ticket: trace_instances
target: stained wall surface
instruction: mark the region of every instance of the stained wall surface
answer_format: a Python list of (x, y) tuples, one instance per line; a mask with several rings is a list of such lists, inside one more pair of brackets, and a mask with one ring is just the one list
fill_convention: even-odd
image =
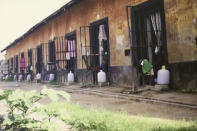
[(195, 0), (165, 0), (165, 5), (167, 33), (168, 54), (169, 58), (169, 62), (173, 63), (174, 62), (197, 61), (197, 45), (195, 39), (197, 36), (197, 1)]
[(111, 66), (124, 66), (131, 65), (131, 58), (128, 56), (124, 56), (124, 49), (129, 49), (130, 47), (127, 22), (126, 15), (126, 5), (132, 5), (130, 0), (93, 0), (83, 0), (83, 1), (69, 9), (68, 9), (62, 14), (49, 22), (14, 46), (7, 50), (7, 57), (10, 58), (19, 53), (26, 51), (31, 48), (35, 48), (41, 43), (47, 43), (51, 39), (57, 36), (63, 36), (66, 34), (75, 30), (77, 31), (77, 44), (78, 64), (78, 68), (81, 68), (80, 43), (80, 34), (79, 32), (80, 26), (87, 26), (91, 23), (104, 18), (108, 17), (109, 25), (109, 32), (110, 52)]
[[(82, 0), (81, 2), (68, 9), (66, 9), (64, 13), (54, 19), (53, 19), (31, 34), (18, 43), (7, 50), (7, 57), (8, 59), (22, 52), (27, 52), (27, 50), (31, 48), (35, 48), (41, 43), (46, 43), (50, 40), (57, 36), (63, 36), (66, 34), (75, 30), (77, 31), (77, 40), (78, 68), (81, 69), (81, 58), (79, 32), (80, 26), (87, 26), (91, 23), (104, 18), (108, 16), (109, 24), (109, 32), (110, 54), (110, 62), (111, 66), (127, 66), (132, 65), (130, 56), (124, 56), (124, 49), (130, 49), (127, 20), (126, 13), (126, 6), (128, 5), (133, 6), (141, 3), (146, 0)], [(168, 57), (169, 63), (177, 62), (192, 61), (197, 60), (197, 45), (195, 40), (194, 40), (197, 35), (197, 0), (164, 0), (165, 11), (166, 21), (167, 41), (168, 51)]]

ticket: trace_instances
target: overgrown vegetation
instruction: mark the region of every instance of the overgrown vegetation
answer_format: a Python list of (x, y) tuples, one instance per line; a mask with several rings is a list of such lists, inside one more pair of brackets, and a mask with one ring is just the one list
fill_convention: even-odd
[(161, 119), (144, 117), (140, 116), (131, 116), (124, 112), (120, 113), (115, 113), (102, 109), (97, 109), (93, 108), (89, 109), (83, 108), (79, 105), (68, 103), (57, 103), (55, 104), (47, 105), (47, 106), (43, 108), (57, 109), (55, 110), (60, 113), (59, 115), (61, 119), (67, 123), (71, 124), (73, 127), (79, 130), (87, 130), (108, 131), (197, 131), (197, 121), (180, 121)]
[(57, 85), (57, 83), (54, 79), (54, 81), (49, 81), (49, 84), (52, 85)]
[[(43, 98), (47, 96), (51, 99), (52, 102), (56, 102), (59, 100), (59, 96), (63, 97), (64, 98), (68, 101), (69, 101), (70, 97), (66, 92), (60, 91), (56, 91), (51, 89), (43, 88), (40, 92), (36, 91), (32, 91), (26, 92), (19, 90), (11, 90), (1, 91), (0, 94), (0, 100), (5, 100), (9, 108), (8, 109), (8, 113), (4, 118), (3, 125), (5, 129), (10, 129), (15, 130), (19, 129), (26, 130), (34, 129), (35, 130), (48, 130), (51, 124), (50, 120), (54, 117), (58, 117), (58, 112), (57, 114), (56, 110), (50, 109), (40, 110), (38, 106), (36, 106), (36, 102)], [(36, 120), (35, 116), (38, 116)], [(33, 113), (35, 115), (33, 116), (32, 116)], [(42, 118), (42, 119), (39, 118), (43, 117)]]
[[(62, 91), (58, 91), (50, 89), (45, 88), (39, 92), (36, 91), (24, 92), (20, 90), (9, 90), (0, 92), (0, 100), (5, 100), (7, 103), (9, 108), (8, 113), (5, 117), (3, 123), (4, 128), (14, 130), (20, 129), (25, 130), (50, 130), (52, 131), (57, 130), (59, 131), (60, 129), (59, 125), (57, 125), (57, 121), (51, 121), (54, 119), (59, 120), (70, 125), (77, 130), (86, 130), (109, 131), (197, 131), (197, 121), (183, 121), (185, 120), (180, 121), (161, 119), (144, 117), (136, 116), (131, 116), (124, 112), (120, 113), (111, 112), (103, 109), (89, 108), (91, 109), (84, 108), (77, 104), (73, 104), (68, 102), (59, 102), (60, 95), (68, 101), (70, 98), (68, 94)], [(47, 96), (53, 101), (49, 104), (43, 106), (37, 105), (37, 101), (45, 97)]]
[(9, 76), (4, 80), (6, 81), (10, 82), (8, 81), (13, 81), (13, 77), (11, 76)]

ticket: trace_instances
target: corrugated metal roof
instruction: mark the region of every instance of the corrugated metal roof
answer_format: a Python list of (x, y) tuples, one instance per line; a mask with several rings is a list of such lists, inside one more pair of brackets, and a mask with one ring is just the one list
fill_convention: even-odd
[(81, 1), (82, 0), (72, 0), (59, 9), (43, 20), (37, 24), (35, 25), (31, 28), (25, 33), (21, 36), (15, 40), (15, 41), (10, 44), (5, 48), (2, 50), (0, 51), (3, 52), (9, 48), (15, 45), (20, 41), (25, 38), (36, 30), (38, 29), (52, 19), (58, 16), (64, 12), (65, 10), (66, 12), (66, 9), (71, 7)]

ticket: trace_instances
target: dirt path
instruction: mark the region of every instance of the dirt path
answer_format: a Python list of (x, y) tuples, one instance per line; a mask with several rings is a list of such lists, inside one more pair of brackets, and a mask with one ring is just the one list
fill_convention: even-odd
[(72, 93), (71, 95), (71, 99), (73, 102), (81, 104), (87, 107), (96, 107), (103, 108), (114, 111), (125, 111), (132, 115), (146, 116), (151, 117), (161, 118), (174, 119), (184, 119), (191, 120), (189, 119), (196, 120), (197, 120), (197, 111), (195, 110), (170, 106), (165, 105), (161, 104), (154, 104), (143, 102), (131, 101), (120, 99), (113, 98), (109, 98), (97, 96), (82, 94)]
[[(86, 107), (96, 107), (103, 108), (114, 111), (125, 111), (132, 115), (137, 115), (144, 116), (161, 118), (174, 119), (178, 119), (197, 120), (197, 111), (186, 108), (177, 107), (164, 105), (165, 104), (154, 104), (143, 102), (127, 100), (114, 98), (97, 96), (98, 95), (92, 95), (76, 93), (70, 93), (71, 97), (71, 101), (74, 103), (78, 103)], [(20, 87), (16, 87), (25, 90), (30, 90), (35, 89), (39, 90), (42, 89), (43, 85), (42, 84), (28, 83), (19, 83)], [(10, 83), (0, 82), (0, 89), (4, 89), (15, 88), (13, 82)], [(48, 85), (46, 86), (50, 87), (54, 87), (50, 85)], [(47, 102), (47, 100), (42, 102)]]

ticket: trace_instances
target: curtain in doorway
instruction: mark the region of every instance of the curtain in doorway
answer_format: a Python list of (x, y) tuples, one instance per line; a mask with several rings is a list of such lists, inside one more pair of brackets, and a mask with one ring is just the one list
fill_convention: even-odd
[(25, 62), (25, 58), (21, 58), (20, 61), (20, 67), (22, 71), (23, 69), (23, 72), (26, 68)]
[(148, 17), (146, 21), (148, 22), (146, 22), (147, 24), (146, 28), (147, 26), (147, 38), (148, 52), (148, 58), (150, 63), (153, 64), (153, 60), (152, 47), (152, 35), (151, 22), (149, 18)]
[(155, 49), (155, 54), (158, 54), (162, 45), (161, 38), (162, 34), (161, 29), (162, 31), (161, 26), (161, 16), (160, 12), (156, 12), (156, 13), (151, 14), (151, 20), (154, 30), (157, 40), (157, 45)]
[(103, 61), (104, 57), (103, 59), (104, 53), (104, 48), (103, 41), (106, 41), (107, 39), (107, 37), (104, 25), (100, 25), (99, 28), (99, 33), (98, 37), (99, 41), (99, 62), (100, 66), (105, 63)]
[(76, 57), (76, 49), (75, 40), (67, 40), (68, 44), (67, 42), (67, 48), (68, 48), (67, 52), (69, 53), (69, 57), (74, 58)]
[(74, 72), (75, 71), (76, 57), (77, 57), (76, 54), (76, 41), (72, 39), (68, 40), (67, 41), (67, 48), (66, 57), (67, 63), (66, 68), (69, 72), (70, 71)]

